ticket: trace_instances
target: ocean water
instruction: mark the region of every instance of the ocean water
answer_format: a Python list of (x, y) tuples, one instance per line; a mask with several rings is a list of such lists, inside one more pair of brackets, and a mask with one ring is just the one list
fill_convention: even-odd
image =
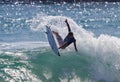
[[(120, 82), (120, 13), (120, 3), (91, 3), (69, 4), (65, 3), (65, 4), (23, 4), (14, 3), (16, 4), (0, 4), (0, 82)], [(60, 50), (60, 57), (55, 54), (51, 49), (48, 42), (45, 32), (45, 26), (47, 25), (51, 27), (51, 29), (57, 31), (64, 38), (67, 34), (67, 28), (65, 23), (65, 19), (67, 19), (74, 34), (77, 41), (78, 52), (75, 52), (74, 48), (72, 44), (64, 50)]]

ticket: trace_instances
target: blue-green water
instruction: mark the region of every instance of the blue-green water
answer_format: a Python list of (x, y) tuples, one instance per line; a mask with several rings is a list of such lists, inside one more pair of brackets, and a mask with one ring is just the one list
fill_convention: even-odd
[[(48, 5), (42, 4), (0, 4), (0, 82), (120, 82), (120, 25), (120, 3), (82, 3), (80, 4), (52, 4)], [(65, 19), (67, 19), (72, 29), (77, 40), (77, 44), (78, 52), (75, 52), (74, 48), (72, 44), (64, 50), (60, 50), (61, 57), (54, 54), (49, 45), (46, 36), (44, 32), (45, 30), (45, 25), (51, 26), (51, 29), (59, 32), (63, 39), (67, 33), (67, 28), (65, 23)]]

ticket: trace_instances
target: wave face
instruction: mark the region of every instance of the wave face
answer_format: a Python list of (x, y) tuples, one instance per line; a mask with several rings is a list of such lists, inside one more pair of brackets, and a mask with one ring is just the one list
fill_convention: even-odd
[[(119, 73), (120, 67), (120, 32), (119, 17), (120, 9), (119, 3), (107, 3), (103, 4), (97, 3), (86, 3), (82, 4), (59, 4), (45, 5), (41, 4), (41, 5), (36, 4), (28, 5), (19, 4), (11, 5), (0, 5), (0, 21), (1, 19), (0, 26), (1, 24), (0, 31), (0, 73), (1, 71), (0, 77), (0, 81), (5, 82), (43, 82), (120, 82), (120, 71)], [(65, 19), (68, 19), (68, 21), (77, 41), (78, 52), (75, 52), (74, 48), (72, 44), (64, 50), (60, 50), (61, 57), (59, 57), (55, 54), (54, 54), (49, 45), (45, 33), (45, 26), (48, 25), (53, 30), (58, 32), (64, 38), (67, 34), (67, 27), (65, 23)]]

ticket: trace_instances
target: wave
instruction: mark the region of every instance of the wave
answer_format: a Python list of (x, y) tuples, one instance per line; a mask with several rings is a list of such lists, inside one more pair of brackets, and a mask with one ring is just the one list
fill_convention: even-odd
[[(120, 68), (120, 38), (113, 36), (102, 34), (100, 36), (96, 37), (94, 36), (95, 34), (82, 28), (82, 26), (80, 26), (72, 19), (67, 17), (61, 16), (37, 16), (37, 20), (40, 22), (37, 21), (37, 23), (34, 28), (34, 25), (31, 25), (31, 29), (35, 31), (42, 30), (40, 31), (45, 30), (45, 25), (47, 25), (51, 27), (51, 29), (56, 31), (64, 38), (67, 33), (67, 28), (65, 22), (64, 24), (65, 19), (68, 19), (68, 21), (77, 41), (78, 52), (82, 53), (95, 58), (94, 62), (92, 64), (91, 68), (93, 73), (92, 74), (96, 80), (101, 80), (109, 82), (120, 81), (119, 76), (120, 76), (119, 72)], [(70, 47), (66, 49), (68, 51), (73, 51), (73, 47), (71, 44)], [(35, 20), (34, 23), (35, 25)], [(110, 78), (112, 79), (107, 79)]]
[[(52, 51), (47, 41), (43, 42), (44, 41), (32, 42), (22, 42), (4, 43), (0, 43), (0, 50), (1, 48), (0, 55), (0, 62), (6, 66), (4, 67), (0, 67), (3, 69), (1, 71), (3, 72), (1, 76), (8, 81), (8, 80), (13, 80), (15, 81), (19, 79), (20, 81), (24, 81), (24, 80), (28, 81), (32, 80), (29, 78), (33, 78), (35, 79), (31, 81), (40, 82), (50, 82), (54, 81), (59, 82), (74, 81), (81, 82), (102, 82), (100, 81), (109, 82), (118, 82), (120, 81), (119, 77), (120, 77), (119, 69), (120, 71), (120, 38), (113, 36), (102, 34), (100, 36), (96, 37), (94, 36), (95, 34), (82, 28), (82, 26), (80, 26), (72, 19), (67, 17), (61, 16), (44, 16), (38, 15), (37, 17), (33, 19), (33, 22), (30, 28), (31, 28), (32, 31), (39, 31), (44, 32), (45, 30), (45, 25), (47, 25), (51, 27), (51, 29), (57, 31), (64, 38), (67, 33), (67, 28), (65, 23), (64, 22), (65, 19), (68, 19), (68, 21), (77, 41), (78, 54), (77, 52), (76, 54), (73, 48), (73, 45), (71, 45), (67, 48), (64, 50), (60, 50), (61, 56), (62, 57), (55, 56), (55, 55)], [(9, 61), (9, 66), (14, 67), (12, 68), (7, 67), (5, 63)], [(14, 61), (18, 61), (18, 59), (20, 63), (16, 66)], [(9, 60), (5, 60), (4, 56), (5, 57), (10, 58)], [(15, 59), (11, 62), (11, 58)], [(14, 69), (15, 65), (18, 69)], [(26, 76), (26, 79), (22, 78)], [(14, 70), (13, 72), (10, 70)], [(45, 37), (44, 37), (44, 38), (48, 39)], [(20, 74), (22, 73), (23, 75)]]

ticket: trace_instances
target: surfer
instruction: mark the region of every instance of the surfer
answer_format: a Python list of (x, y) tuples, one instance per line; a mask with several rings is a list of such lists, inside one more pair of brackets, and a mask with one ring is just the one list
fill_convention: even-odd
[(78, 51), (76, 45), (76, 38), (75, 40), (74, 35), (70, 28), (70, 26), (66, 18), (65, 22), (68, 28), (68, 33), (64, 40), (62, 38), (59, 34), (58, 32), (53, 31), (53, 32), (55, 35), (57, 39), (59, 46), (60, 46), (59, 49), (64, 49), (70, 45), (72, 43), (74, 43), (74, 47), (76, 51)]

